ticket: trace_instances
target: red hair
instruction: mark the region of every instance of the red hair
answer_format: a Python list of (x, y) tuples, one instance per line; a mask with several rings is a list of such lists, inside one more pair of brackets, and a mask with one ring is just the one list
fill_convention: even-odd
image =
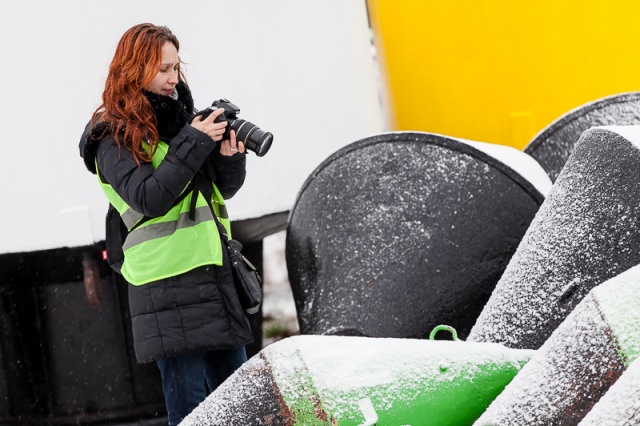
[[(162, 47), (167, 42), (171, 42), (179, 52), (179, 41), (167, 27), (144, 23), (135, 26), (126, 31), (120, 39), (110, 66), (102, 98), (102, 103), (94, 113), (94, 118), (108, 123), (107, 129), (114, 137), (118, 145), (122, 144), (132, 152), (134, 159), (137, 163), (150, 161), (155, 153), (159, 139), (155, 114), (143, 91), (158, 73), (162, 60)], [(185, 80), (181, 67), (178, 72), (180, 80)], [(142, 146), (143, 139), (150, 145), (146, 151)]]

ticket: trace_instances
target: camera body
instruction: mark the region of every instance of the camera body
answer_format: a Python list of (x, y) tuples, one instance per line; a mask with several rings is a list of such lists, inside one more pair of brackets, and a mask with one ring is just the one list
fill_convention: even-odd
[(230, 135), (230, 130), (234, 130), (236, 134), (236, 139), (243, 142), (246, 149), (252, 151), (259, 157), (264, 156), (270, 148), (273, 141), (273, 135), (262, 130), (254, 124), (238, 118), (241, 109), (226, 99), (220, 99), (213, 102), (211, 106), (200, 112), (195, 116), (202, 115), (203, 119), (219, 108), (223, 108), (224, 112), (217, 117), (214, 122), (227, 122), (227, 126), (223, 135), (223, 140), (229, 139)]
[(229, 135), (231, 128), (229, 124), (229, 119), (234, 121), (238, 119), (238, 115), (240, 112), (240, 108), (226, 99), (218, 99), (220, 100), (213, 101), (210, 107), (207, 108), (212, 112), (219, 108), (223, 108), (224, 112), (217, 117), (214, 122), (219, 123), (217, 122), (227, 121), (228, 123), (223, 136), (223, 139), (229, 139)]

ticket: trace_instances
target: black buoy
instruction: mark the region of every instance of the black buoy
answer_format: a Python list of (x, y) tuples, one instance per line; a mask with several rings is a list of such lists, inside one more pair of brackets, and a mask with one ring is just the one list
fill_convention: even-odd
[(547, 172), (553, 182), (554, 182), (570, 155), (581, 134), (591, 127), (610, 125), (629, 125), (640, 124), (640, 92), (631, 92), (606, 97), (583, 105), (568, 112), (557, 119), (536, 135), (530, 143), (525, 147), (524, 151), (536, 159)]
[[(522, 174), (538, 174), (545, 183), (534, 182), (541, 187), (551, 184), (541, 167), (527, 154), (509, 147), (464, 141), (430, 133), (399, 132), (382, 134), (355, 142), (334, 153), (311, 174), (302, 187), (289, 217), (286, 244), (286, 261), (302, 334), (324, 334), (379, 337), (426, 338), (433, 327), (443, 323), (456, 327), (461, 338), (466, 337), (544, 198), (531, 179), (522, 178)], [(496, 158), (506, 153), (511, 158), (512, 168)], [(500, 155), (488, 155), (486, 148), (492, 149)], [(526, 171), (518, 173), (512, 167), (522, 167)]]
[(592, 128), (584, 133), (531, 224), (470, 334), (468, 340), (501, 343), (513, 348), (525, 349), (538, 349), (592, 288), (640, 263), (640, 153), (640, 126), (612, 126)]

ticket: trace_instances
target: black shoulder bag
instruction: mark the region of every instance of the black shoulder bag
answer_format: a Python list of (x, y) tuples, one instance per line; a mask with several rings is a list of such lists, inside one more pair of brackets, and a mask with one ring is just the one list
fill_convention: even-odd
[(218, 228), (223, 246), (227, 249), (230, 263), (233, 275), (234, 284), (239, 298), (240, 304), (247, 314), (254, 314), (259, 311), (262, 300), (262, 279), (254, 265), (245, 257), (241, 253), (242, 245), (239, 241), (229, 238), (226, 230), (217, 217), (211, 201), (211, 184), (199, 174), (194, 179), (194, 193), (192, 197), (192, 204), (190, 208), (190, 213), (195, 212), (195, 203), (198, 191), (202, 193), (209, 206), (215, 222)]
[(257, 270), (251, 262), (241, 253), (242, 245), (239, 241), (233, 239), (229, 239), (225, 228), (219, 221), (212, 208), (212, 213), (219, 230), (221, 237), (228, 252), (235, 286), (241, 305), (247, 314), (254, 314), (258, 312), (262, 299), (262, 280)]

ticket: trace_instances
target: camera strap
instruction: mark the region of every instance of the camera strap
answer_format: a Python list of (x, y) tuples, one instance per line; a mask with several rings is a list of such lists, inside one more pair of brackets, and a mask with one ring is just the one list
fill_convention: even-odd
[(202, 194), (205, 200), (209, 206), (215, 219), (216, 215), (211, 202), (211, 198), (213, 194), (213, 189), (210, 181), (201, 173), (201, 172), (197, 172), (190, 184), (192, 187), (192, 196), (189, 211), (189, 219), (193, 221), (195, 218), (196, 206), (198, 194)]
[(193, 194), (190, 207), (189, 216), (191, 220), (195, 220), (196, 201), (199, 193), (202, 194), (209, 207), (219, 231), (225, 242), (228, 243), (229, 239), (227, 231), (218, 219), (211, 201), (213, 190), (211, 183), (205, 176), (199, 173), (193, 178)]

